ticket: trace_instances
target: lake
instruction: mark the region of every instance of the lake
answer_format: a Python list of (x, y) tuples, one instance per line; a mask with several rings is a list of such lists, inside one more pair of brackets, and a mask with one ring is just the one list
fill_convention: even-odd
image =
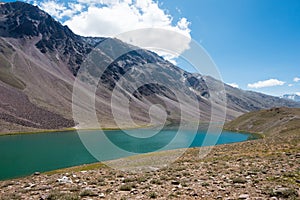
[[(0, 180), (29, 175), (37, 171), (42, 172), (79, 165), (91, 163), (99, 161), (92, 156), (82, 143), (78, 134), (76, 131), (69, 131), (67, 132), (59, 132), (47, 133), (31, 134), (9, 135), (0, 137)], [(117, 129), (116, 131), (105, 131), (105, 135), (112, 143), (116, 144), (122, 149), (139, 154), (159, 150), (170, 142), (170, 138), (173, 138), (176, 134), (176, 130), (164, 130), (149, 139), (138, 137), (130, 137)], [(191, 134), (188, 130), (183, 132), (181, 142), (174, 142), (166, 148), (161, 150), (184, 148), (188, 143), (190, 147), (198, 147), (203, 146), (203, 141), (205, 137), (215, 139), (218, 137), (217, 144), (221, 144), (239, 142), (247, 140), (250, 134), (223, 131), (221, 135), (208, 134), (204, 131), (199, 131), (195, 134)], [(119, 154), (109, 149), (105, 148), (105, 141), (98, 143), (104, 149), (101, 149), (102, 154), (101, 161), (116, 159), (124, 156), (123, 154)], [(85, 131), (85, 135), (96, 135), (98, 131)], [(133, 130), (133, 134), (145, 134), (145, 131)]]

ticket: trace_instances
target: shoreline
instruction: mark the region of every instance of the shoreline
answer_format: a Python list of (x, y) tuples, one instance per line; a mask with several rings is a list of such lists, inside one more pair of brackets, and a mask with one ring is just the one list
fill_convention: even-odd
[[(162, 125), (158, 124), (159, 125), (148, 125), (132, 127), (133, 126), (127, 127), (118, 128), (120, 127), (101, 128), (79, 128), (73, 127), (58, 129), (44, 129), (29, 131), (11, 132), (0, 132), (0, 138), (1, 136), (16, 135), (20, 135), (25, 134), (23, 135), (29, 134), (50, 133), (61, 132), (78, 131), (76, 130), (83, 131), (95, 131), (99, 130), (106, 131), (127, 130), (138, 129), (156, 127), (158, 127)], [(210, 123), (208, 122), (191, 122), (194, 123), (198, 123), (199, 127), (204, 125), (208, 125)], [(175, 127), (179, 125), (167, 124), (166, 127)], [(217, 124), (220, 122), (212, 122)], [(234, 131), (232, 132), (236, 132), (238, 131)], [(227, 130), (230, 131), (232, 130)]]
[[(144, 126), (130, 127), (116, 128), (118, 127), (102, 128), (79, 128), (73, 127), (58, 129), (45, 129), (30, 131), (10, 132), (0, 132), (0, 137), (3, 136), (20, 135), (35, 134), (50, 133), (61, 132), (80, 131), (95, 131), (99, 130), (106, 131), (127, 130), (149, 128), (153, 127), (153, 128), (161, 126), (162, 125), (146, 125)], [(249, 133), (254, 134), (259, 136), (264, 137), (263, 133), (250, 132), (244, 131), (232, 130), (224, 128), (223, 127), (222, 131), (228, 131), (242, 133)], [(199, 122), (199, 127), (210, 124), (207, 122)], [(168, 125), (165, 127), (169, 128), (173, 128), (179, 125)], [(220, 122), (213, 122), (217, 124)]]
[[(142, 158), (145, 157), (155, 157), (160, 154), (172, 154), (172, 152), (180, 151), (185, 150), (187, 151), (195, 149), (208, 148), (213, 148), (226, 145), (232, 145), (244, 143), (255, 140), (260, 140), (263, 138), (259, 136), (252, 133), (244, 132), (242, 133), (250, 135), (249, 136), (246, 140), (237, 142), (231, 142), (223, 144), (216, 144), (212, 146), (205, 146), (191, 147), (185, 148), (171, 149), (162, 151), (158, 151), (145, 153), (141, 153), (141, 154), (124, 157), (119, 158), (111, 160), (99, 161), (77, 165), (72, 166), (68, 167), (55, 169), (48, 171), (38, 171), (40, 174), (49, 175), (66, 172), (71, 170), (72, 171), (79, 171), (95, 169), (100, 167), (109, 167), (104, 163), (109, 162), (114, 162), (119, 160), (134, 159), (138, 157)], [(15, 177), (13, 177), (5, 179), (0, 179), (0, 183), (4, 181), (15, 180), (21, 179), (33, 176), (35, 174), (33, 173), (31, 174)], [(83, 130), (91, 131), (96, 130), (100, 130), (98, 129), (80, 129)], [(63, 132), (69, 132), (74, 130), (66, 130)], [(231, 131), (230, 132), (236, 133), (240, 133), (242, 132)], [(51, 131), (51, 133), (56, 132), (61, 132), (59, 131)], [(36, 133), (23, 133), (26, 134), (34, 134)], [(225, 129), (222, 131), (230, 131)], [(39, 132), (37, 133), (36, 134), (39, 134)], [(46, 133), (48, 132), (43, 132)]]
[[(121, 160), (132, 160), (137, 158), (148, 157), (154, 157), (160, 154), (170, 154), (170, 156), (173, 152), (185, 150), (185, 151), (196, 150), (194, 149), (200, 150), (203, 148), (211, 148), (224, 146), (231, 145), (240, 144), (252, 141), (254, 140), (252, 139), (250, 140), (246, 139), (248, 140), (238, 142), (234, 142), (222, 144), (216, 144), (212, 146), (191, 147), (185, 148), (172, 149), (161, 151), (152, 152), (137, 154), (139, 155), (135, 155), (124, 157), (119, 158), (111, 160), (102, 161), (98, 161), (94, 163), (91, 163), (73, 166), (65, 168), (62, 168), (54, 170), (42, 172), (41, 174), (50, 175), (56, 174), (59, 173), (65, 173), (69, 171), (75, 171), (90, 170), (95, 169), (100, 166), (101, 167), (110, 167), (105, 164), (106, 163), (113, 162)], [(258, 139), (254, 139), (255, 140), (260, 140), (264, 138), (256, 138)]]
[(150, 127), (152, 126), (142, 126), (138, 127), (125, 127), (121, 129), (122, 128), (88, 128), (78, 129), (74, 127), (70, 128), (58, 129), (52, 129), (46, 130), (48, 129), (42, 129), (38, 131), (16, 132), (6, 132), (0, 133), (0, 137), (3, 136), (23, 135), (32, 134), (37, 134), (50, 133), (63, 132), (80, 131), (95, 131), (99, 130), (106, 131), (126, 130), (137, 129)]
[[(27, 132), (5, 133), (0, 135), (0, 137), (3, 136), (9, 136), (26, 135), (30, 135), (48, 133), (56, 133), (61, 132), (62, 134), (65, 133), (78, 131), (95, 131), (99, 130), (106, 131), (110, 131), (123, 130), (119, 128), (112, 128), (98, 129), (94, 128), (84, 129), (77, 129), (74, 127), (72, 128), (61, 129), (53, 130), (46, 130)], [(112, 160), (102, 161), (71, 166), (70, 167), (54, 169), (54, 170), (39, 172), (42, 174), (53, 174), (53, 172), (57, 172), (58, 173), (62, 171), (70, 170), (71, 169), (90, 168), (90, 166), (105, 166), (104, 162), (108, 162), (115, 161), (121, 159), (126, 159), (126, 158), (130, 159), (132, 157), (134, 158), (135, 156), (128, 156), (130, 157), (125, 157)], [(212, 146), (208, 146), (214, 148), (214, 146), (230, 145), (238, 143), (241, 143), (253, 140), (257, 140), (265, 138), (265, 136), (261, 133), (256, 133), (252, 132), (241, 131), (226, 129), (225, 128), (221, 131), (227, 131), (235, 133), (247, 134), (249, 135), (247, 139), (243, 141), (237, 142), (231, 142), (224, 144), (217, 144)], [(180, 149), (173, 149), (169, 150), (156, 152), (148, 152), (150, 153), (139, 154), (139, 156), (147, 155), (151, 155), (155, 156), (157, 154), (165, 152), (166, 153), (170, 151), (182, 150)], [(9, 178), (0, 180), (1, 183), (1, 181), (5, 181), (19, 179), (29, 177), (33, 174), (30, 174), (22, 176)], [(143, 126), (139, 127), (134, 127), (126, 128), (126, 130), (134, 129), (147, 128), (152, 127), (150, 126)], [(200, 147), (202, 146), (198, 147), (191, 147), (185, 148), (188, 150), (197, 148), (197, 149), (201, 148), (205, 148), (206, 146)]]
[(252, 134), (250, 135), (254, 137), (252, 138), (247, 139), (247, 141), (249, 140), (262, 139), (266, 138), (266, 136), (262, 131), (261, 133), (259, 132), (247, 131), (243, 130), (239, 130), (231, 129), (223, 128), (223, 131), (227, 131), (239, 133)]
[[(266, 117), (272, 110), (248, 115), (224, 127), (223, 131), (240, 132), (246, 132), (260, 139), (252, 140), (250, 136), (247, 141), (217, 145), (212, 147), (194, 147), (181, 150), (182, 154), (176, 158), (181, 149), (157, 152), (116, 159), (111, 161), (105, 161), (54, 170), (0, 181), (1, 195), (7, 199), (45, 199), (50, 198), (63, 199), (97, 199), (101, 198), (110, 199), (166, 199), (170, 198), (183, 199), (298, 199), (300, 195), (300, 175), (299, 171), (300, 147), (300, 110), (284, 110), (271, 117)], [(255, 123), (260, 119), (266, 120), (263, 125)], [(268, 124), (273, 129), (266, 129), (264, 124)], [(202, 158), (199, 152), (207, 153)], [(249, 128), (253, 124), (257, 126)]]
[[(201, 148), (189, 148), (178, 158), (166, 166), (157, 167), (153, 162), (158, 160), (171, 159), (177, 150), (164, 151), (160, 154), (154, 153), (143, 155), (135, 160), (131, 157), (114, 160), (112, 164), (116, 164), (116, 168), (112, 168), (100, 162), (50, 171), (12, 179), (0, 180), (0, 186), (7, 199), (15, 197), (19, 199), (26, 199), (30, 197), (37, 199), (49, 197), (77, 197), (73, 199), (96, 199), (103, 198), (112, 199), (116, 197), (130, 199), (150, 199), (153, 192), (157, 195), (157, 199), (165, 199), (172, 197), (179, 199), (218, 199), (222, 198), (239, 199), (246, 194), (249, 198), (269, 199), (274, 196), (281, 198), (281, 191), (285, 191), (284, 195), (290, 199), (295, 199), (300, 186), (297, 181), (300, 176), (297, 165), (286, 166), (286, 163), (294, 163), (299, 156), (299, 143), (288, 143), (289, 139), (299, 141), (299, 133), (295, 132), (285, 139), (268, 137), (261, 139), (215, 146), (203, 159), (198, 157)], [(145, 172), (137, 170), (139, 161), (149, 166)], [(125, 170), (120, 170), (119, 166), (123, 168), (125, 164)], [(286, 172), (279, 172), (285, 167)]]
[[(133, 160), (138, 158), (141, 159), (141, 158), (154, 157), (158, 156), (160, 154), (166, 154), (171, 156), (173, 152), (181, 151), (183, 150), (188, 151), (195, 150), (195, 149), (200, 151), (203, 148), (212, 148), (212, 149), (216, 147), (218, 148), (223, 146), (234, 145), (250, 142), (254, 140), (262, 140), (262, 138), (259, 138), (255, 139), (248, 139), (244, 141), (227, 143), (223, 144), (218, 144), (211, 146), (193, 147), (174, 149), (167, 150), (154, 152), (142, 153), (141, 154), (124, 157), (119, 158), (111, 160), (100, 161), (78, 165), (70, 166), (71, 167), (60, 168), (48, 171), (41, 172), (37, 171), (42, 175), (53, 175), (57, 174), (75, 172), (91, 170), (99, 169), (104, 168), (110, 168), (109, 166), (104, 163), (106, 163), (117, 162), (121, 160)], [(0, 179), (0, 183), (6, 181), (13, 181), (31, 177), (35, 175), (36, 171), (34, 173), (27, 175), (16, 177), (9, 178), (5, 179)], [(205, 159), (206, 157), (202, 158)]]

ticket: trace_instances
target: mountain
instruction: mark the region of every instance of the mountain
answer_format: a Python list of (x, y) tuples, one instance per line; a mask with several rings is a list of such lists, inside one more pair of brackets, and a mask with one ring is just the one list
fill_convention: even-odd
[(267, 136), (281, 135), (287, 133), (291, 134), (294, 132), (299, 134), (300, 126), (300, 108), (293, 108), (280, 107), (264, 110), (254, 111), (243, 115), (230, 122), (225, 125), (225, 128), (236, 131), (243, 131), (253, 133), (258, 133), (263, 134)]
[[(105, 128), (142, 126), (159, 124), (163, 122), (165, 117), (168, 123), (180, 123), (181, 116), (185, 116), (184, 121), (189, 122), (194, 120), (209, 121), (213, 117), (214, 121), (221, 120), (224, 110), (221, 105), (227, 103), (227, 120), (233, 119), (242, 114), (250, 111), (277, 106), (300, 107), (299, 103), (250, 91), (244, 91), (224, 84), (226, 95), (221, 87), (223, 83), (209, 76), (186, 72), (151, 51), (139, 49), (114, 38), (101, 38), (83, 37), (75, 34), (67, 27), (62, 25), (45, 12), (35, 6), (21, 2), (0, 3), (0, 128), (0, 132), (7, 132), (49, 129), (58, 129), (77, 126), (84, 128), (93, 128), (99, 126), (95, 123), (95, 119)], [(95, 105), (96, 115), (90, 115), (89, 111), (93, 110)], [(116, 57), (120, 52), (127, 52), (123, 55)], [(167, 112), (162, 111), (162, 106)]]
[(300, 96), (296, 94), (286, 94), (282, 96), (283, 99), (287, 99), (295, 101), (300, 102)]

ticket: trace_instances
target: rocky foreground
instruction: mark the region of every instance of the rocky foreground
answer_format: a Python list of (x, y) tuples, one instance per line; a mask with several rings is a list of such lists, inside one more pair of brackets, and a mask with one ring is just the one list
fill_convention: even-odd
[[(4, 181), (0, 183), (0, 199), (122, 199), (258, 199), (300, 199), (300, 134), (299, 130), (295, 130), (284, 136), (279, 135), (272, 137), (240, 143), (217, 146), (203, 159), (199, 158), (199, 148), (189, 149), (182, 157), (178, 159), (172, 164), (159, 170), (148, 171), (143, 173), (127, 172), (120, 171), (107, 167), (102, 164), (95, 164), (61, 170), (45, 174), (41, 174), (37, 173), (29, 177), (19, 179)], [(155, 159), (155, 155), (147, 157), (151, 167), (151, 160)], [(117, 162), (121, 163), (129, 160), (123, 159)], [(170, 151), (170, 155), (175, 151)]]

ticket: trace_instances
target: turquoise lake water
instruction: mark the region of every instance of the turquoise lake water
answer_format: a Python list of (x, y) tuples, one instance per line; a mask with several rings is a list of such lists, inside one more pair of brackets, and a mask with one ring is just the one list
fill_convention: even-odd
[[(90, 154), (81, 141), (77, 131), (70, 131), (68, 132), (61, 132), (19, 135), (9, 135), (0, 137), (0, 180), (29, 175), (37, 171), (42, 172), (84, 164), (92, 163), (99, 161)], [(176, 130), (164, 130), (150, 138), (131, 137), (121, 131), (106, 131), (105, 134), (111, 143), (116, 144), (119, 148), (136, 153), (145, 153), (159, 150), (171, 141), (176, 135)], [(243, 141), (247, 140), (250, 134), (223, 131), (221, 135), (208, 134), (204, 131), (199, 131), (195, 134), (191, 134), (188, 130), (183, 132), (181, 138), (165, 149), (175, 149), (188, 147), (198, 147), (203, 146), (203, 141), (205, 137), (213, 140), (218, 138), (217, 144), (223, 144)], [(101, 160), (111, 160), (125, 156), (105, 148), (105, 141), (99, 141), (99, 148), (101, 145)], [(98, 134), (97, 131), (85, 131), (85, 134), (90, 135)], [(133, 130), (134, 134), (145, 134), (145, 131)]]

